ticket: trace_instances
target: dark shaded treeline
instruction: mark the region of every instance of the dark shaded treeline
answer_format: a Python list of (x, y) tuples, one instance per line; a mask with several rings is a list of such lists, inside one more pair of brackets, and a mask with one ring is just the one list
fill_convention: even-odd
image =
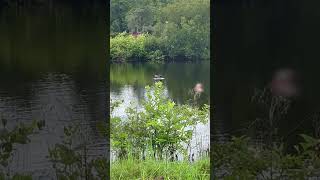
[[(31, 76), (34, 72), (53, 71), (56, 69), (62, 69), (69, 73), (75, 69), (94, 73), (103, 72), (105, 61), (105, 49), (107, 44), (106, 33), (107, 28), (106, 19), (108, 3), (102, 0), (0, 0), (0, 12), (1, 16), (0, 23), (0, 33), (1, 47), (0, 54), (2, 73), (7, 67), (24, 71)], [(97, 60), (96, 63), (91, 63), (93, 58)], [(96, 43), (96, 47), (91, 45)], [(100, 67), (100, 71), (95, 70)]]
[[(300, 75), (302, 92), (299, 97), (293, 100), (292, 106), (289, 110), (288, 114), (281, 120), (279, 126), (281, 135), (285, 136), (290, 134), (289, 138), (296, 139), (296, 134), (302, 132), (312, 134), (314, 130), (313, 120), (311, 117), (320, 111), (320, 82), (320, 73), (318, 69), (320, 64), (319, 57), (318, 43), (320, 39), (319, 28), (320, 30), (320, 22), (317, 20), (320, 14), (316, 7), (319, 7), (320, 2), (316, 1), (304, 1), (296, 0), (288, 1), (266, 0), (253, 1), (247, 0), (239, 1), (215, 1), (214, 18), (215, 28), (213, 32), (215, 37), (215, 42), (213, 69), (214, 94), (215, 112), (214, 119), (220, 125), (213, 127), (214, 132), (232, 132), (245, 126), (261, 115), (256, 111), (256, 107), (250, 100), (255, 88), (263, 89), (270, 81), (275, 70), (282, 68), (292, 68)], [(294, 133), (290, 132), (295, 129)]]
[[(107, 26), (105, 22), (105, 12), (106, 5), (99, 0), (85, 1), (80, 0), (78, 5), (73, 1), (55, 1), (50, 12), (48, 10), (49, 6), (22, 6), (18, 9), (12, 6), (5, 7), (0, 10), (0, 71), (1, 89), (10, 92), (13, 96), (17, 95), (26, 98), (30, 95), (30, 87), (13, 88), (17, 86), (33, 82), (38, 80), (48, 73), (64, 73), (71, 76), (76, 83), (79, 91), (85, 89), (88, 91), (93, 87), (101, 86), (101, 83), (107, 81), (106, 61), (105, 57), (106, 37), (105, 39)], [(95, 2), (97, 7), (81, 5), (81, 2), (94, 4)], [(92, 108), (94, 111), (102, 109), (98, 105)], [(99, 113), (106, 113), (104, 110)], [(99, 102), (95, 100), (91, 102)]]
[[(102, 82), (107, 82), (106, 64), (104, 51), (106, 40), (104, 39), (106, 27), (103, 16), (97, 17), (100, 11), (92, 12), (92, 15), (80, 16), (75, 12), (77, 8), (70, 8), (61, 5), (55, 9), (59, 12), (52, 14), (43, 9), (34, 10), (30, 8), (23, 8), (18, 15), (15, 8), (3, 9), (1, 12), (0, 27), (0, 72), (1, 90), (6, 91), (13, 97), (20, 97), (24, 99), (32, 99), (32, 87), (24, 86), (37, 81), (48, 73), (64, 73), (72, 76), (76, 83), (76, 91), (92, 91), (93, 88), (99, 88)], [(97, 115), (100, 120), (106, 117), (105, 113), (106, 104), (102, 105), (97, 103), (106, 98), (106, 96), (102, 95), (90, 101), (92, 109), (95, 113), (90, 113)]]
[(72, 5), (75, 6), (88, 6), (102, 5), (106, 5), (106, 1), (102, 0), (0, 0), (0, 7), (12, 6), (29, 7), (44, 6), (48, 5), (52, 7), (53, 7), (58, 4)]
[(45, 71), (62, 71), (68, 73), (72, 73), (81, 75), (86, 74), (83, 78), (99, 73), (101, 77), (105, 75), (105, 49), (107, 42), (105, 38), (105, 32), (107, 28), (105, 22), (105, 6), (101, 6), (98, 10), (87, 7), (86, 12), (79, 12), (79, 8), (61, 4), (53, 7), (52, 11), (48, 11), (47, 7), (24, 8), (18, 9), (11, 7), (4, 8), (0, 12), (1, 16), (0, 23), (0, 41), (1, 39), (0, 61), (2, 73), (18, 71), (25, 72), (26, 76), (31, 76), (36, 75)]

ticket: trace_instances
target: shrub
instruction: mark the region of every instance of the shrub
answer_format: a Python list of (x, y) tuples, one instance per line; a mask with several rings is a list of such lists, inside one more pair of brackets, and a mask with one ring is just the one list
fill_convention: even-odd
[(262, 146), (262, 148), (258, 148), (250, 144), (249, 138), (243, 136), (238, 138), (234, 137), (230, 142), (224, 143), (214, 143), (213, 146), (212, 157), (213, 177), (217, 179), (304, 179), (318, 177), (320, 170), (319, 146), (320, 140), (306, 135), (301, 135), (304, 141), (295, 147), (298, 152), (290, 153), (285, 152), (283, 144), (277, 145), (275, 144), (271, 147)]
[(143, 34), (136, 37), (129, 35), (125, 33), (121, 33), (116, 36), (115, 37), (110, 39), (110, 55), (112, 60), (121, 61), (127, 61), (130, 59), (139, 59), (144, 58), (146, 54), (144, 46), (146, 36)]
[(111, 60), (116, 61), (121, 61), (140, 60), (138, 61), (148, 60), (159, 61), (164, 59), (161, 52), (158, 47), (159, 47), (159, 41), (154, 37), (150, 35), (146, 34), (141, 34), (137, 36), (132, 36), (134, 35), (123, 33), (121, 33), (110, 39), (110, 52)]
[(129, 156), (138, 159), (146, 159), (145, 155), (150, 155), (146, 158), (155, 158), (159, 160), (167, 158), (173, 160), (176, 152), (179, 152), (186, 155), (186, 153), (182, 143), (188, 143), (191, 139), (194, 126), (200, 122), (204, 123), (207, 122), (209, 113), (207, 105), (201, 109), (185, 105), (177, 105), (171, 100), (164, 95), (164, 88), (161, 82), (157, 82), (153, 87), (146, 87), (146, 92), (147, 98), (143, 105), (143, 110), (139, 111), (138, 112), (137, 107), (131, 107), (127, 109), (128, 118), (124, 120), (113, 116), (111, 123), (111, 144), (112, 150), (116, 151), (119, 158), (126, 158)]

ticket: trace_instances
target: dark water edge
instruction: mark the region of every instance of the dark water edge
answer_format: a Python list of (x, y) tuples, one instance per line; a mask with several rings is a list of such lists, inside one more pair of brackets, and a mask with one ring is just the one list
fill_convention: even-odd
[(163, 61), (154, 61), (154, 62), (144, 58), (131, 59), (123, 60), (110, 60), (111, 64), (128, 63), (154, 63), (158, 64), (169, 63), (178, 63), (176, 62), (185, 63), (198, 63), (210, 61), (211, 60), (205, 59), (199, 59), (191, 58), (183, 56), (178, 56), (180, 57), (173, 57), (175, 58), (169, 57), (165, 57)]
[(23, 173), (32, 174), (33, 179), (55, 179), (55, 173), (51, 163), (47, 158), (48, 148), (52, 148), (56, 143), (61, 143), (64, 125), (80, 125), (80, 130), (83, 136), (75, 141), (79, 143), (86, 143), (88, 159), (99, 157), (109, 157), (107, 153), (108, 142), (106, 138), (102, 136), (98, 129), (97, 125), (106, 123), (107, 117), (107, 103), (108, 95), (107, 83), (108, 79), (106, 67), (105, 52), (105, 43), (106, 27), (105, 19), (106, 7), (105, 2), (97, 1), (78, 3), (71, 1), (66, 3), (62, 1), (45, 1), (52, 4), (40, 3), (34, 5), (28, 0), (31, 4), (3, 6), (0, 9), (0, 118), (8, 120), (8, 128), (12, 128), (20, 123), (30, 124), (34, 120), (44, 120), (47, 124), (39, 133), (30, 136), (31, 142), (28, 144), (16, 146), (9, 167), (11, 173)]

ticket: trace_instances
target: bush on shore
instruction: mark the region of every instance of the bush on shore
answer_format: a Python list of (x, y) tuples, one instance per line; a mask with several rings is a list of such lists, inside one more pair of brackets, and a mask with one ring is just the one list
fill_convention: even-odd
[[(191, 34), (187, 35), (189, 31), (181, 32), (179, 36), (168, 37), (167, 35), (158, 37), (158, 36), (153, 35), (145, 33), (145, 34), (134, 35), (126, 33), (121, 33), (113, 36), (110, 40), (110, 53), (111, 61), (117, 62), (140, 61), (144, 61), (161, 62), (165, 60), (179, 59), (180, 58), (191, 60), (208, 59), (209, 57), (209, 49), (206, 45), (202, 45), (201, 40), (201, 35), (199, 35), (198, 39), (188, 39), (188, 37), (191, 37)], [(198, 41), (198, 45), (193, 45)], [(183, 31), (184, 29), (180, 30)]]
[(123, 33), (121, 33), (117, 35), (110, 39), (110, 53), (111, 59), (112, 61), (123, 62), (131, 60), (142, 61), (163, 61), (164, 57), (161, 50), (159, 50), (159, 46), (158, 39), (150, 35), (146, 34), (142, 34), (135, 36), (134, 36), (130, 34)]

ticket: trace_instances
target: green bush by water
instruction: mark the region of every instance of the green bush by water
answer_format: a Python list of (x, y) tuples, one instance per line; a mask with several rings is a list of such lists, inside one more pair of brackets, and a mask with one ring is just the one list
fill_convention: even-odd
[[(154, 86), (146, 86), (146, 100), (142, 104), (143, 110), (137, 110), (137, 107), (133, 106), (126, 109), (127, 114), (127, 118), (123, 119), (117, 116), (111, 118), (111, 130), (110, 134), (111, 140), (111, 148), (119, 159), (125, 159), (130, 156), (131, 156), (137, 159), (145, 159), (151, 157), (158, 160), (169, 159), (174, 160), (176, 153), (180, 153), (188, 158), (187, 149), (181, 145), (184, 144), (190, 144), (194, 129), (197, 124), (208, 122), (209, 116), (209, 108), (206, 104), (203, 108), (194, 107), (189, 105), (178, 105), (170, 99), (166, 97), (164, 87), (161, 82), (157, 82)], [(111, 112), (114, 111), (112, 107)]]
[[(115, 160), (111, 165), (111, 178), (116, 179), (209, 179), (209, 157), (205, 156), (201, 156), (202, 159), (192, 163), (186, 160), (191, 155), (187, 153), (187, 148), (182, 144), (190, 145), (190, 143), (196, 124), (201, 123), (207, 123), (209, 116), (209, 108), (206, 104), (203, 108), (187, 105), (177, 105), (164, 94), (164, 85), (158, 81), (155, 85), (146, 87), (146, 99), (142, 104), (142, 110), (139, 110), (133, 105), (126, 110), (127, 114), (126, 120), (116, 116), (111, 117), (111, 127), (110, 131), (111, 143), (111, 149), (115, 156)], [(122, 102), (111, 102), (110, 112)], [(183, 161), (177, 161), (177, 154), (183, 155)]]
[(164, 58), (161, 51), (157, 50), (158, 46), (157, 41), (153, 36), (146, 34), (142, 34), (138, 36), (133, 36), (129, 34), (123, 33), (121, 33), (110, 39), (110, 52), (111, 60), (116, 61), (127, 61), (131, 60), (144, 61), (144, 60), (151, 61), (162, 61)]
[[(209, 51), (208, 47), (199, 47), (194, 45), (198, 40), (190, 40), (187, 42), (184, 41), (188, 40), (188, 37), (172, 37), (175, 41), (171, 40), (166, 35), (166, 38), (162, 37), (157, 37), (153, 35), (147, 34), (142, 34), (135, 36), (125, 33), (122, 33), (110, 38), (110, 56), (112, 61), (118, 62), (137, 61), (141, 61), (162, 62), (165, 60), (169, 60), (177, 58), (182, 58), (186, 60), (209, 59)], [(177, 38), (181, 39), (178, 42)], [(180, 33), (184, 34), (183, 32)]]

